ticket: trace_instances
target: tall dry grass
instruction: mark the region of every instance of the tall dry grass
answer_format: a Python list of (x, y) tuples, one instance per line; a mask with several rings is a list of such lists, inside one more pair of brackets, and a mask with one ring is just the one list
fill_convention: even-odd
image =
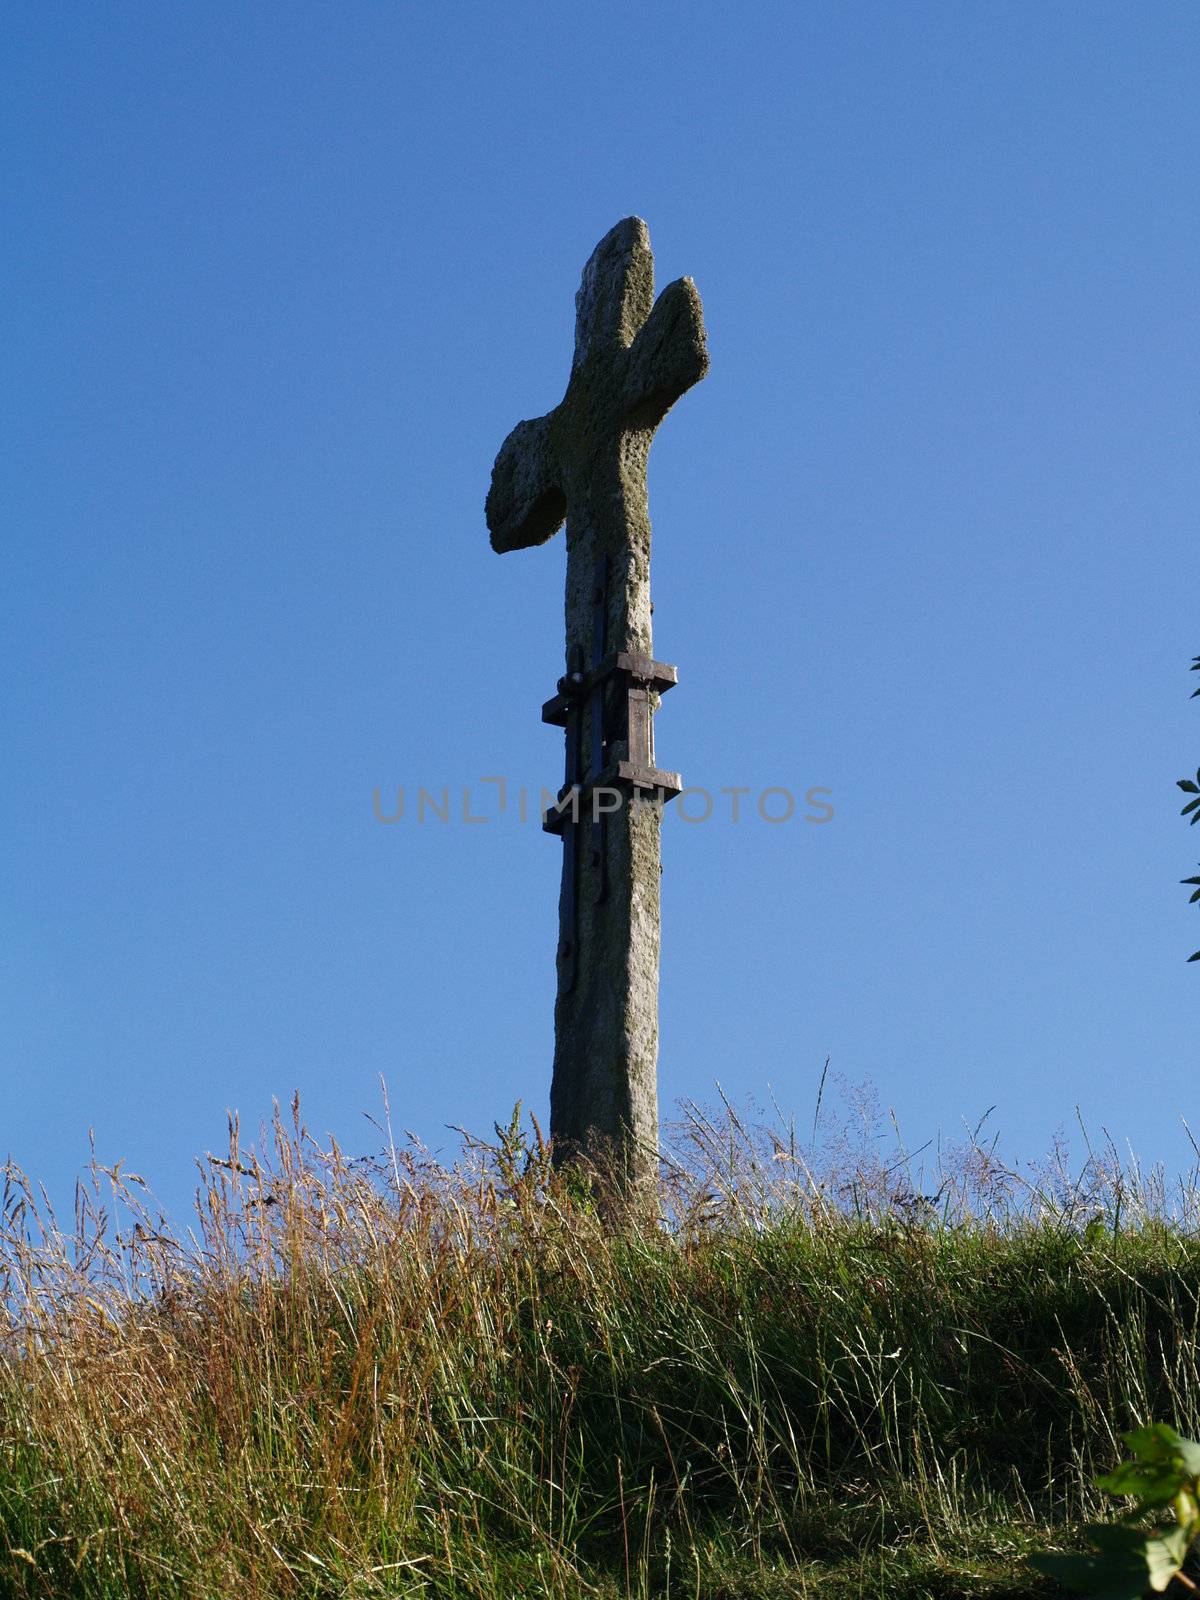
[(554, 1173), (536, 1128), (513, 1123), (444, 1166), (410, 1140), (353, 1161), (280, 1114), (250, 1149), (232, 1122), (227, 1150), (203, 1160), (192, 1229), (175, 1232), (135, 1173), (95, 1164), (67, 1224), (18, 1170), (5, 1173), (0, 1254), (0, 1594), (16, 1596), (531, 1596), (1035, 1593), (1019, 1572), (1022, 1551), (1096, 1510), (1090, 1480), (1115, 1457), (1120, 1430), (1153, 1417), (1197, 1429), (1198, 1192), (1094, 1150), (1073, 1174), (1061, 1154), (1037, 1173), (1017, 1173), (977, 1131), (956, 1149), (913, 1154), (843, 1130), (817, 1148), (786, 1126), (758, 1127), (723, 1104), (715, 1114), (688, 1106), (663, 1158), (661, 1225), (606, 1227), (581, 1176)]

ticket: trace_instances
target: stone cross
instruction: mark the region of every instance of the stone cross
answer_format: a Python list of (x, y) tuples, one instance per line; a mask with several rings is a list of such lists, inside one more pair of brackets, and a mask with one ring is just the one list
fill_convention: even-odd
[(657, 1092), (661, 808), (682, 787), (678, 775), (656, 768), (651, 721), (660, 695), (676, 681), (674, 669), (652, 659), (647, 464), (652, 435), (671, 405), (706, 373), (708, 362), (700, 299), (690, 277), (673, 282), (655, 301), (653, 259), (645, 222), (628, 217), (602, 238), (584, 269), (576, 301), (575, 351), (566, 395), (553, 412), (515, 426), (497, 455), (485, 511), (493, 548), (499, 553), (541, 544), (567, 523), (566, 671), (542, 718), (566, 728), (567, 772), (557, 805), (547, 810), (544, 826), (564, 840), (550, 1131), (559, 1160), (580, 1154), (611, 1165), (616, 1184), (625, 1194), (651, 1189), (657, 1178)]

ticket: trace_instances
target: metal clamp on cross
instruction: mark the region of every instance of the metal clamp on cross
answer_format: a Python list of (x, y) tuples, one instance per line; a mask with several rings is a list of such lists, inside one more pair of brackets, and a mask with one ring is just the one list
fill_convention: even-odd
[[(600, 787), (651, 794), (660, 805), (674, 798), (683, 788), (681, 774), (655, 767), (653, 720), (654, 702), (678, 683), (676, 667), (637, 653), (617, 651), (604, 656), (588, 671), (573, 670), (558, 681), (556, 695), (542, 705), (542, 721), (566, 729), (566, 775), (556, 803), (546, 809), (542, 820), (545, 831), (560, 835), (585, 807), (589, 794)], [(591, 723), (593, 737), (590, 761), (583, 760), (580, 730), (588, 706), (594, 706)]]
[[(543, 826), (563, 839), (555, 1055), (551, 1094), (551, 1131), (559, 1158), (581, 1153), (615, 1162), (615, 1175), (626, 1190), (650, 1188), (657, 1176), (657, 1013), (660, 921), (660, 807), (683, 787), (679, 775), (656, 767), (652, 718), (659, 697), (677, 682), (675, 668), (653, 658), (650, 594), (650, 529), (646, 480), (649, 449), (655, 430), (672, 404), (707, 372), (708, 361), (700, 299), (690, 278), (676, 280), (655, 301), (653, 262), (646, 225), (630, 217), (606, 234), (585, 267), (576, 300), (575, 351), (566, 395), (552, 412), (514, 427), (496, 458), (486, 509), (492, 545), (499, 552), (542, 544), (567, 521), (566, 672), (542, 711), (543, 721), (565, 728), (565, 783)], [(625, 796), (618, 809), (580, 816), (580, 802), (605, 786)], [(657, 804), (630, 804), (632, 797), (656, 799)]]

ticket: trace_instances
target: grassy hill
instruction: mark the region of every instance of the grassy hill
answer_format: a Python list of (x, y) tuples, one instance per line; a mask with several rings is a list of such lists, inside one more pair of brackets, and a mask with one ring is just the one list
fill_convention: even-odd
[(281, 1118), (249, 1155), (232, 1127), (229, 1154), (205, 1159), (193, 1232), (174, 1235), (135, 1176), (95, 1169), (71, 1229), (59, 1229), (22, 1175), (8, 1172), (0, 1260), (0, 1595), (18, 1597), (483, 1597), (670, 1596), (682, 1600), (1053, 1595), (1021, 1565), (1028, 1550), (1068, 1545), (1080, 1520), (1101, 1510), (1090, 1480), (1116, 1460), (1120, 1430), (1154, 1417), (1196, 1430), (1200, 1254), (1189, 1191), (1171, 1208), (1157, 1185), (1094, 1155), (1074, 1180), (1061, 1167), (1023, 1178), (971, 1140), (923, 1184), (907, 1158), (800, 1152), (793, 1140), (690, 1109), (663, 1172), (663, 1227), (605, 1229), (581, 1184), (553, 1176), (537, 1139), (514, 1126), (445, 1169), (412, 1146), (353, 1163)]

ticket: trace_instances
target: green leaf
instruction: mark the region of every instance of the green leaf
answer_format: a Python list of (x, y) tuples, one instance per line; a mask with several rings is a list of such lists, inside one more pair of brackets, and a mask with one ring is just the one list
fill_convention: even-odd
[(1147, 1538), (1145, 1546), (1145, 1555), (1151, 1588), (1158, 1594), (1167, 1588), (1182, 1566), (1191, 1542), (1188, 1528), (1181, 1526), (1157, 1537)]
[(1098, 1479), (1099, 1485), (1116, 1493), (1137, 1493), (1125, 1488), (1113, 1488), (1111, 1481), (1140, 1466), (1174, 1470), (1181, 1480), (1172, 1494), (1196, 1477), (1200, 1477), (1200, 1443), (1182, 1437), (1175, 1429), (1164, 1423), (1155, 1423), (1127, 1432), (1122, 1436), (1123, 1442), (1137, 1461), (1120, 1463), (1109, 1479)]
[(1142, 1600), (1148, 1587), (1157, 1594), (1167, 1589), (1183, 1565), (1194, 1535), (1194, 1527), (1180, 1526), (1160, 1534), (1149, 1534), (1124, 1521), (1116, 1523), (1090, 1526), (1085, 1533), (1098, 1552), (1094, 1555), (1037, 1555), (1029, 1558), (1029, 1564), (1074, 1590), (1093, 1595), (1098, 1600)]
[(1184, 884), (1200, 884), (1200, 876), (1195, 876), (1179, 881)]
[(1198, 951), (1188, 958), (1187, 957), (1188, 963), (1200, 960), (1200, 951)]
[(1198, 900), (1200, 900), (1200, 888), (1197, 888), (1189, 898), (1189, 903), (1194, 903)]
[(1186, 792), (1194, 794), (1200, 793), (1200, 789), (1197, 788), (1196, 782), (1189, 780), (1177, 780), (1177, 786)]
[(1125, 1523), (1092, 1525), (1086, 1529), (1087, 1538), (1100, 1552), (1094, 1555), (1035, 1555), (1028, 1558), (1030, 1566), (1055, 1578), (1067, 1588), (1095, 1596), (1099, 1600), (1142, 1600), (1150, 1580), (1145, 1533)]
[(1181, 811), (1181, 815), (1186, 815), (1200, 805), (1200, 797), (1189, 802)]
[(1164, 1505), (1170, 1502), (1188, 1481), (1188, 1475), (1178, 1460), (1170, 1457), (1164, 1460), (1143, 1460), (1122, 1462), (1113, 1472), (1096, 1480), (1099, 1487), (1112, 1494), (1136, 1498), (1148, 1506)]
[(1152, 1423), (1123, 1433), (1122, 1441), (1134, 1457), (1147, 1460), (1160, 1460), (1179, 1455), (1185, 1442), (1174, 1428), (1164, 1423)]
[(1112, 1564), (1102, 1557), (1052, 1554), (1035, 1554), (1027, 1557), (1028, 1565), (1054, 1579), (1066, 1588), (1095, 1596), (1100, 1600), (1143, 1600), (1146, 1591), (1147, 1575), (1144, 1560), (1131, 1561), (1119, 1571), (1114, 1571)]
[(1200, 1448), (1183, 1439), (1172, 1427), (1159, 1423), (1133, 1430), (1123, 1435), (1123, 1441), (1134, 1459), (1121, 1461), (1111, 1473), (1098, 1479), (1098, 1486), (1110, 1493), (1137, 1498), (1144, 1505), (1163, 1505), (1171, 1500), (1187, 1485), (1200, 1469)]

